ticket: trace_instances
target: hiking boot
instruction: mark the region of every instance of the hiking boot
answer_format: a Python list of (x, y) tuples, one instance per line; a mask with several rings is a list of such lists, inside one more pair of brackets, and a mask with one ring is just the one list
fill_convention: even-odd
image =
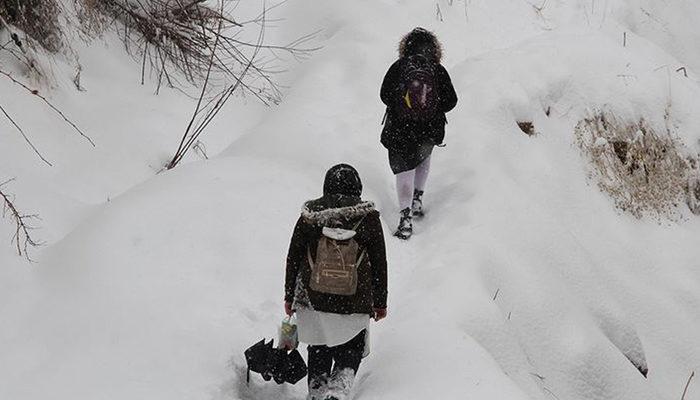
[(424, 215), (423, 207), (422, 198), (424, 191), (420, 190), (414, 190), (412, 205), (412, 216), (415, 218), (422, 218)]
[(405, 240), (409, 239), (412, 234), (412, 220), (411, 209), (408, 207), (400, 211), (400, 219), (399, 224), (397, 230), (394, 234), (394, 236), (400, 239)]
[(350, 368), (346, 368), (339, 371), (334, 371), (328, 385), (328, 390), (325, 394), (324, 400), (349, 400), (351, 390), (355, 376), (355, 371)]

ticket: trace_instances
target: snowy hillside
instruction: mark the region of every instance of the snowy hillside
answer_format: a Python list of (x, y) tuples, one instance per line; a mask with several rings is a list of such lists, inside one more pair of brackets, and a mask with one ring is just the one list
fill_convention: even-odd
[[(362, 364), (354, 390), (357, 399), (678, 400), (692, 371), (700, 372), (700, 220), (680, 203), (678, 220), (638, 219), (615, 208), (612, 200), (587, 177), (590, 166), (575, 143), (574, 126), (594, 110), (605, 108), (630, 121), (643, 118), (660, 131), (671, 125), (691, 155), (700, 152), (700, 54), (696, 24), (700, 3), (681, 0), (546, 1), (534, 5), (524, 0), (356, 1), (292, 0), (273, 11), (281, 20), (267, 35), (272, 42), (322, 29), (316, 41), (324, 47), (302, 62), (289, 62), (284, 101), (271, 109), (241, 97), (229, 103), (205, 138), (210, 160), (193, 156), (174, 170), (156, 175), (176, 146), (196, 101), (170, 89), (155, 97), (152, 86), (140, 85), (139, 63), (112, 50), (121, 42), (109, 34), (103, 41), (77, 45), (86, 92), (75, 91), (71, 66), (58, 60), (52, 67), (57, 83), (42, 89), (94, 139), (94, 149), (35, 100), (0, 78), (0, 102), (12, 112), (55, 166), (43, 165), (5, 119), (0, 118), (0, 182), (16, 177), (8, 187), (25, 212), (41, 214), (40, 229), (34, 233), (47, 244), (33, 252), (34, 265), (17, 256), (10, 242), (13, 226), (9, 219), (0, 220), (0, 399), (224, 400), (305, 399), (305, 384), (279, 386), (255, 377), (246, 386), (243, 350), (263, 337), (273, 337), (283, 314), (283, 268), (289, 237), (303, 201), (319, 196), (325, 169), (340, 161), (355, 165), (364, 181), (364, 197), (377, 202), (387, 234), (398, 219), (393, 177), (378, 139), (383, 109), (378, 94), (383, 73), (394, 60), (400, 35), (419, 25), (435, 31), (445, 46), (445, 61), (461, 102), (448, 116), (446, 148), (436, 149), (425, 199), (427, 214), (408, 243), (387, 237), (389, 264), (389, 316), (371, 327), (372, 355)], [(700, 399), (700, 382), (691, 380), (685, 400)], [(538, 134), (526, 136), (515, 123), (532, 120)]]

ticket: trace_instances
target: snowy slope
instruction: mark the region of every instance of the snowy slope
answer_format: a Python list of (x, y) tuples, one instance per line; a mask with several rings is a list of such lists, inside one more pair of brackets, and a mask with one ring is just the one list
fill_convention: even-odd
[[(267, 110), (238, 101), (210, 133), (214, 151), (232, 142), (216, 159), (186, 164), (169, 173), (155, 175), (183, 126), (193, 101), (171, 92), (154, 98), (151, 88), (138, 86), (136, 67), (127, 56), (120, 60), (94, 44), (80, 49), (87, 92), (76, 96), (67, 77), (53, 89), (53, 97), (83, 123), (99, 146), (91, 149), (2, 81), (1, 94), (10, 93), (28, 111), (24, 121), (48, 149), (55, 150), (55, 168), (42, 167), (0, 120), (0, 172), (19, 178), (13, 189), (22, 205), (45, 216), (41, 233), (48, 242), (29, 266), (12, 254), (9, 245), (0, 246), (0, 399), (304, 399), (304, 384), (277, 387), (254, 377), (249, 387), (244, 382), (242, 350), (263, 336), (271, 337), (281, 316), (283, 264), (288, 238), (302, 202), (319, 194), (324, 170), (340, 160), (356, 165), (363, 179), (366, 198), (377, 201), (388, 233), (397, 214), (391, 173), (377, 139), (383, 110), (377, 95), (382, 75), (393, 60), (399, 36), (417, 24), (433, 29), (444, 41), (447, 65), (461, 101), (449, 117), (446, 149), (437, 149), (425, 202), (429, 213), (408, 244), (388, 239), (390, 274), (389, 318), (371, 328), (373, 352), (360, 369), (355, 394), (362, 399), (678, 399), (691, 370), (700, 369), (700, 276), (698, 272), (700, 222), (685, 210), (683, 221), (663, 223), (635, 219), (612, 208), (612, 201), (586, 180), (586, 163), (574, 144), (573, 127), (589, 108), (606, 105), (631, 118), (643, 117), (662, 125), (669, 101), (674, 124), (691, 151), (698, 152), (700, 88), (695, 78), (700, 54), (692, 48), (691, 17), (700, 7), (690, 2), (612, 1), (548, 2), (539, 14), (528, 2), (511, 0), (452, 2), (436, 2), (380, 1), (329, 2), (296, 0), (277, 10), (289, 20), (273, 36), (294, 35), (319, 26), (324, 48), (285, 77), (290, 87), (281, 106)], [(527, 138), (514, 124), (520, 118), (534, 119), (539, 135)], [(646, 380), (627, 358), (650, 368)], [(699, 387), (691, 384), (686, 400), (700, 397)], [(673, 71), (687, 64), (690, 79)], [(656, 28), (642, 8), (664, 23)], [(624, 31), (629, 32), (627, 48), (621, 45)]]

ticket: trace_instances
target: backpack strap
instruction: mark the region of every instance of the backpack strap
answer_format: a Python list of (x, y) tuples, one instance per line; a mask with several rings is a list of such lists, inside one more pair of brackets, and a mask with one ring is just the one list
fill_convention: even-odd
[[(357, 260), (356, 265), (357, 266), (361, 265), (363, 259), (367, 251), (363, 248), (361, 253)], [(368, 214), (365, 214), (357, 223), (353, 228), (353, 231), (356, 231), (365, 219)]]
[(307, 256), (309, 264), (312, 270), (315, 268), (315, 264), (313, 258), (311, 254), (311, 246), (307, 246)]
[(357, 266), (359, 267), (362, 263), (363, 259), (366, 254), (366, 249), (363, 249), (360, 255), (357, 260), (356, 265)]
[(357, 230), (364, 220), (368, 214), (366, 214), (354, 225), (352, 230), (355, 231)]

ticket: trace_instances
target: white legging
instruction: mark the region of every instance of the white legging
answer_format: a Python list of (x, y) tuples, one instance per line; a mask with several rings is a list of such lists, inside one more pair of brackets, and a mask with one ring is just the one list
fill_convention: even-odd
[(396, 174), (397, 190), (400, 209), (411, 208), (414, 190), (424, 191), (430, 168), (430, 162), (431, 158), (429, 155), (425, 160), (414, 169)]

